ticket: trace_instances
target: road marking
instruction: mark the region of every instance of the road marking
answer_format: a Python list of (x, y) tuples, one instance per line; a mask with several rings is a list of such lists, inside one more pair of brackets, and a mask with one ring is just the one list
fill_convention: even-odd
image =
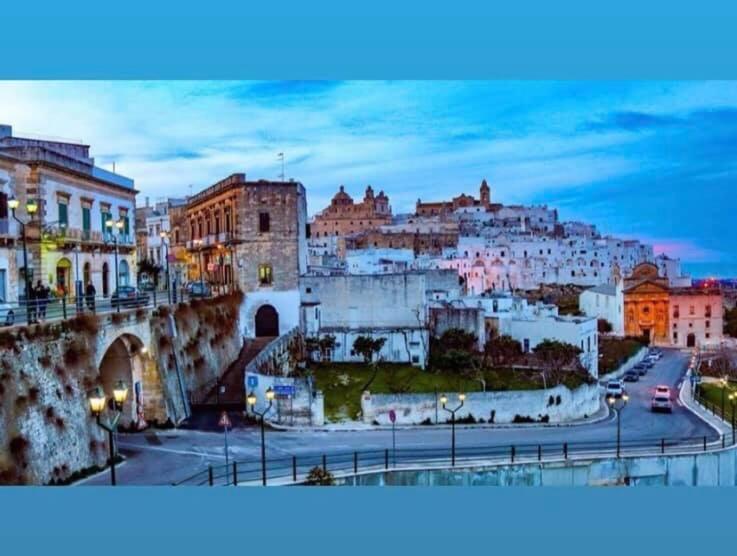
[(126, 448), (157, 451), (182, 455), (188, 455), (200, 457), (211, 457), (225, 459), (225, 455), (215, 454), (211, 453), (203, 449), (203, 451), (179, 450), (175, 449), (141, 445), (124, 443), (119, 442), (118, 446)]

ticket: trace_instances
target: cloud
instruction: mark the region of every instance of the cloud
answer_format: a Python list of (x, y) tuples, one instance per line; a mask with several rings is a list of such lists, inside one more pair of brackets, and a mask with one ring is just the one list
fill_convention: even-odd
[(660, 115), (631, 111), (626, 111), (622, 112), (616, 111), (607, 115), (602, 119), (586, 122), (579, 128), (584, 131), (607, 131), (619, 129), (632, 132), (642, 131), (683, 124), (683, 122), (680, 118), (669, 115)]

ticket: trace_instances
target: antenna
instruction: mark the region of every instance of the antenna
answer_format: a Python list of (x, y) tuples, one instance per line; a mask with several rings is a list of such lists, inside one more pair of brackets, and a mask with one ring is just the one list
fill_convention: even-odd
[(112, 170), (114, 174), (116, 171), (116, 164), (114, 160), (112, 163)]
[(285, 153), (281, 152), (276, 156), (280, 159), (281, 163), (281, 173), (280, 177), (282, 182), (286, 181), (285, 180), (285, 165), (284, 154)]

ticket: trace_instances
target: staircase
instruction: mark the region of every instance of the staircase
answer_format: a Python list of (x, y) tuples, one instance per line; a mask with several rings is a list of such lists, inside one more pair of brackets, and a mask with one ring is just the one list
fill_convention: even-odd
[(237, 359), (227, 368), (223, 374), (201, 388), (202, 395), (193, 395), (191, 401), (192, 409), (218, 409), (241, 410), (245, 409), (245, 367), (275, 338), (271, 337), (261, 337), (252, 339), (246, 339)]

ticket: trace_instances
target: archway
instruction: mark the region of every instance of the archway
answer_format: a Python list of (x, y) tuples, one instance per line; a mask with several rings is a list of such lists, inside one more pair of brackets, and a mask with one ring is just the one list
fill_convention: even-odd
[(279, 327), (278, 314), (275, 308), (270, 305), (262, 305), (257, 311), (255, 317), (255, 325), (256, 337), (275, 337), (279, 335)]
[(71, 261), (66, 258), (62, 258), (57, 262), (56, 271), (56, 287), (61, 290), (66, 294), (71, 293)]
[(695, 334), (690, 332), (687, 336), (687, 347), (695, 347), (696, 342), (695, 339)]
[(109, 296), (109, 266), (107, 262), (104, 262), (102, 268), (102, 294), (105, 298)]
[(89, 261), (88, 261), (84, 263), (83, 268), (83, 284), (85, 287), (89, 284), (90, 284), (92, 280), (91, 275), (91, 265)]
[(144, 362), (142, 350), (143, 346), (142, 342), (134, 336), (128, 334), (124, 334), (115, 339), (105, 352), (99, 366), (100, 382), (108, 400), (112, 400), (113, 388), (118, 381), (123, 381), (128, 388), (128, 397), (123, 406), (121, 418), (121, 424), (126, 425), (135, 422), (140, 425), (144, 423), (143, 398), (143, 382)]

